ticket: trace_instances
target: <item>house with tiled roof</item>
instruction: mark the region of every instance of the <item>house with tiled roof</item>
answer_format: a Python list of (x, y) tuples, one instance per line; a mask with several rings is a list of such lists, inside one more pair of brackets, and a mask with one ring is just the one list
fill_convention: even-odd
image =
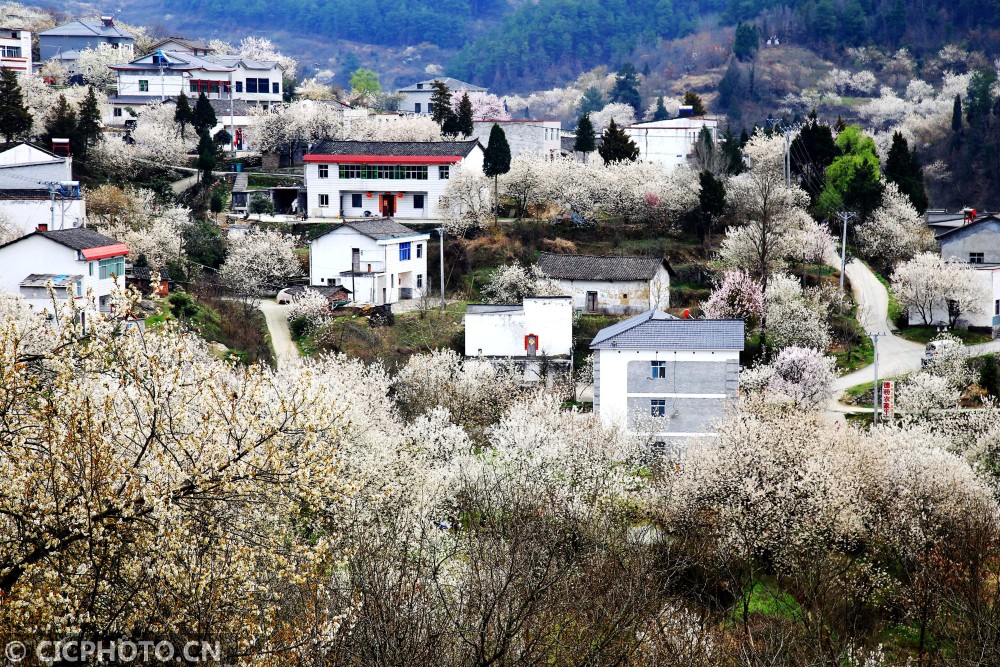
[(433, 106), (431, 99), (434, 89), (434, 82), (442, 82), (453, 96), (465, 92), (488, 92), (485, 88), (450, 77), (436, 77), (436, 78), (416, 82), (395, 91), (402, 97), (399, 107), (400, 111), (419, 114), (433, 114)]
[(542, 253), (537, 262), (538, 268), (566, 293), (572, 295), (575, 309), (587, 312), (600, 312), (618, 314), (641, 312), (653, 309), (665, 309), (669, 307), (670, 279), (674, 272), (663, 257), (619, 256), (610, 255), (604, 256)]
[(403, 300), (419, 298), (428, 288), (427, 257), (428, 234), (407, 227), (390, 218), (349, 221), (310, 242), (310, 285), (322, 287), (345, 287), (351, 294), (356, 305), (383, 305)]
[(744, 321), (737, 320), (680, 319), (658, 310), (651, 310), (600, 330), (590, 344), (594, 357), (594, 410), (605, 425), (621, 425), (633, 431), (653, 434), (652, 440), (665, 445), (679, 442), (685, 438), (715, 435), (717, 423), (737, 398), (740, 365), (739, 356), (744, 347)]
[(125, 244), (85, 227), (53, 230), (41, 226), (37, 231), (0, 246), (0, 290), (20, 295), (34, 306), (52, 310), (46, 286), (50, 281), (56, 289), (57, 299), (85, 298), (89, 291), (94, 297), (102, 311), (110, 308), (110, 295), (114, 289), (124, 287), (125, 259), (129, 251)]
[(168, 37), (153, 44), (149, 50), (154, 52), (158, 50), (166, 52), (171, 51), (189, 53), (196, 56), (200, 56), (211, 55), (216, 50), (203, 40), (183, 37)]
[(402, 219), (439, 219), (439, 204), (454, 170), (462, 166), (482, 171), (483, 147), (477, 140), (462, 141), (409, 142), (342, 141), (324, 140), (312, 146), (304, 156), (307, 197), (307, 215), (311, 218), (359, 218), (382, 217)]
[(86, 19), (73, 21), (38, 33), (40, 61), (58, 58), (65, 61), (69, 53), (74, 52), (73, 63), (81, 50), (95, 49), (102, 44), (109, 44), (112, 48), (124, 50), (130, 55), (134, 52), (134, 36), (116, 25), (113, 16), (103, 16), (98, 19)]

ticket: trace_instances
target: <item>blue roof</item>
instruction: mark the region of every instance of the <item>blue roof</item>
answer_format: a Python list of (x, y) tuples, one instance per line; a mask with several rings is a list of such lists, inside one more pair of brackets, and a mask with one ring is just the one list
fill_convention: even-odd
[(693, 350), (744, 350), (744, 320), (680, 319), (658, 310), (651, 310), (600, 330), (591, 343), (591, 349)]

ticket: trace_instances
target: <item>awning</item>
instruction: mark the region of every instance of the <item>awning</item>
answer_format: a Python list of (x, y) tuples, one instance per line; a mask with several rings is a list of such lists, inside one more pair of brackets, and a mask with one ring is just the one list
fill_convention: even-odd
[(85, 260), (98, 260), (123, 255), (127, 255), (129, 251), (126, 245), (121, 243), (110, 245), (84, 249), (80, 251)]

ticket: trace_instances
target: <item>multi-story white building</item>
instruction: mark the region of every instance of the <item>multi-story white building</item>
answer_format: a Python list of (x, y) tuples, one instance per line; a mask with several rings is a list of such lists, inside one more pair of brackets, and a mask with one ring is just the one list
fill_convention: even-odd
[(493, 125), (497, 125), (503, 130), (513, 158), (522, 153), (532, 154), (554, 159), (562, 154), (562, 134), (561, 123), (557, 120), (482, 120), (473, 122), (473, 132), (472, 137), (478, 139), (484, 146), (488, 145), (489, 138)]
[(72, 180), (72, 158), (59, 155), (26, 142), (22, 142), (0, 152), (0, 209), (18, 229), (27, 234), (44, 223), (50, 230), (79, 227), (85, 222), (85, 204), (78, 182)]
[(32, 73), (32, 56), (31, 31), (0, 27), (0, 68), (10, 69), (20, 76)]
[(400, 111), (422, 114), (433, 114), (433, 105), (430, 99), (434, 91), (433, 83), (438, 82), (444, 83), (453, 96), (457, 93), (460, 97), (462, 92), (487, 92), (486, 88), (481, 87), (449, 77), (438, 77), (433, 79), (417, 82), (406, 87), (397, 89), (397, 91), (402, 97), (399, 107)]
[(718, 434), (714, 426), (724, 415), (726, 407), (737, 399), (739, 374), (739, 353), (744, 349), (744, 322), (740, 320), (707, 320), (679, 319), (657, 310), (651, 310), (601, 330), (590, 344), (594, 354), (594, 411), (606, 425), (622, 425), (633, 431), (649, 430), (656, 441), (663, 443), (683, 438)]
[(711, 135), (714, 143), (718, 144), (718, 132), (719, 118), (714, 116), (702, 116), (700, 117), (685, 117), (660, 121), (640, 123), (623, 128), (625, 132), (639, 148), (639, 160), (658, 164), (670, 168), (685, 164), (693, 153), (695, 144), (702, 128), (706, 128)]
[(326, 140), (315, 145), (304, 157), (308, 216), (314, 218), (364, 218), (378, 216), (405, 219), (435, 219), (439, 217), (439, 203), (454, 170), (461, 166), (482, 170), (483, 149), (479, 141), (399, 142), (334, 141)]
[(428, 287), (427, 264), (427, 246), (430, 236), (402, 225), (391, 219), (350, 221), (310, 243), (310, 284), (318, 286), (341, 286), (351, 291), (355, 303), (381, 305), (405, 299), (419, 298)]
[[(125, 259), (129, 251), (126, 246), (113, 239), (86, 228), (51, 230), (41, 229), (0, 247), (0, 290), (20, 295), (35, 307), (52, 310), (46, 286), (50, 280), (56, 288), (57, 298), (85, 298), (90, 291), (93, 295), (102, 311), (109, 310), (111, 290), (124, 287)], [(70, 289), (71, 295), (66, 293), (66, 288)]]

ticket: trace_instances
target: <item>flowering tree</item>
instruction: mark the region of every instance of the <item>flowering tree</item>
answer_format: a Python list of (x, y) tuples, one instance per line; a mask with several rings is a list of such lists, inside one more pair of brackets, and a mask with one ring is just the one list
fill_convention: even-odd
[(827, 307), (818, 300), (806, 298), (798, 280), (784, 274), (776, 274), (771, 278), (765, 291), (766, 316), (768, 325), (768, 344), (774, 348), (799, 347), (824, 350), (830, 345), (830, 335), (825, 316)]
[(285, 77), (294, 79), (297, 67), (297, 60), (284, 55), (277, 51), (270, 39), (253, 36), (248, 36), (242, 39), (236, 50), (239, 55), (251, 59), (261, 61), (276, 61), (282, 69)]
[(636, 120), (635, 115), (635, 110), (631, 105), (622, 103), (610, 103), (604, 107), (601, 111), (591, 114), (590, 118), (593, 124), (595, 131), (599, 133), (604, 131), (610, 124), (613, 119), (617, 127), (626, 127), (635, 124)]
[(489, 303), (506, 304), (517, 304), (522, 302), (525, 297), (536, 296), (560, 296), (566, 294), (561, 288), (544, 274), (535, 264), (529, 267), (518, 264), (500, 266), (491, 273), (484, 289), (485, 300)]
[(247, 309), (256, 304), (262, 294), (284, 285), (286, 280), (300, 272), (300, 265), (294, 254), (294, 242), (291, 237), (272, 230), (263, 231), (251, 230), (230, 243), (227, 257), (220, 269), (220, 276), (229, 288), (240, 297)]
[(743, 319), (748, 329), (754, 328), (764, 315), (764, 294), (760, 284), (748, 272), (739, 270), (727, 270), (712, 292), (708, 301), (700, 305), (706, 317), (712, 319)]
[(101, 43), (95, 48), (81, 50), (77, 62), (77, 70), (83, 77), (85, 82), (103, 91), (116, 81), (116, 73), (108, 67), (128, 62), (131, 58), (131, 52), (125, 49), (114, 48), (111, 44)]
[(174, 109), (172, 105), (156, 103), (147, 105), (138, 116), (135, 127), (130, 134), (133, 143), (126, 143), (121, 136), (116, 134), (105, 134), (90, 150), (88, 156), (89, 166), (98, 172), (114, 180), (126, 181), (138, 171), (151, 166), (161, 167), (186, 163), (189, 150), (195, 146), (195, 138), (190, 135), (187, 141), (181, 136), (174, 121)]
[(287, 312), (286, 316), (289, 321), (303, 319), (307, 322), (310, 329), (318, 329), (330, 321), (331, 315), (330, 300), (319, 292), (313, 289), (306, 288), (303, 292), (296, 296)]
[(346, 138), (353, 140), (384, 141), (438, 141), (442, 139), (441, 128), (429, 117), (425, 115), (392, 115), (384, 116), (380, 115), (352, 121), (345, 131)]
[[(510, 120), (511, 116), (509, 111), (505, 108), (504, 101), (494, 94), (485, 92), (468, 92), (468, 96), (472, 105), (473, 115), (473, 120)], [(453, 94), (451, 100), (453, 111), (458, 112), (462, 96)]]
[(926, 372), (917, 372), (898, 384), (898, 388), (896, 392), (896, 404), (899, 411), (906, 414), (907, 419), (923, 421), (934, 411), (958, 407), (959, 393), (946, 377)]
[(309, 78), (299, 83), (296, 87), (296, 96), (301, 99), (322, 100), (331, 100), (335, 99), (332, 89), (328, 86), (318, 82), (316, 78)]
[(909, 260), (919, 253), (931, 250), (935, 245), (933, 235), (926, 226), (922, 217), (913, 206), (908, 196), (900, 192), (896, 184), (892, 182), (885, 182), (881, 206), (866, 220), (859, 225), (856, 230), (859, 245), (867, 257), (878, 260), (887, 266), (893, 266), (899, 262)]
[(523, 152), (514, 157), (511, 162), (510, 170), (506, 173), (501, 175), (499, 181), (501, 196), (515, 200), (519, 218), (523, 217), (528, 208), (543, 202), (552, 185), (545, 182), (551, 178), (551, 162), (543, 157), (527, 152)]
[(294, 154), (311, 142), (329, 138), (342, 138), (344, 133), (342, 113), (331, 105), (318, 103), (312, 100), (298, 100), (282, 107), (274, 107), (267, 109), (258, 106), (251, 111), (252, 138), (255, 148), (263, 152)]
[(983, 309), (983, 304), (988, 298), (986, 289), (973, 268), (962, 262), (944, 260), (933, 253), (924, 252), (897, 266), (893, 274), (891, 284), (900, 304), (919, 316), (925, 326), (935, 323), (935, 317), (948, 317), (953, 327), (962, 313), (980, 313)]
[(494, 210), (491, 184), (480, 169), (460, 167), (452, 171), (443, 198), (441, 208), (444, 213), (444, 224), (449, 234), (463, 236), (470, 230), (482, 227), (490, 223)]
[(19, 226), (14, 224), (7, 213), (0, 211), (0, 246), (13, 241), (24, 235), (23, 229)]
[(769, 365), (772, 372), (768, 385), (768, 389), (785, 397), (798, 406), (807, 409), (817, 409), (833, 397), (833, 383), (836, 377), (834, 369), (835, 358), (826, 356), (819, 349), (790, 346), (781, 350)]

